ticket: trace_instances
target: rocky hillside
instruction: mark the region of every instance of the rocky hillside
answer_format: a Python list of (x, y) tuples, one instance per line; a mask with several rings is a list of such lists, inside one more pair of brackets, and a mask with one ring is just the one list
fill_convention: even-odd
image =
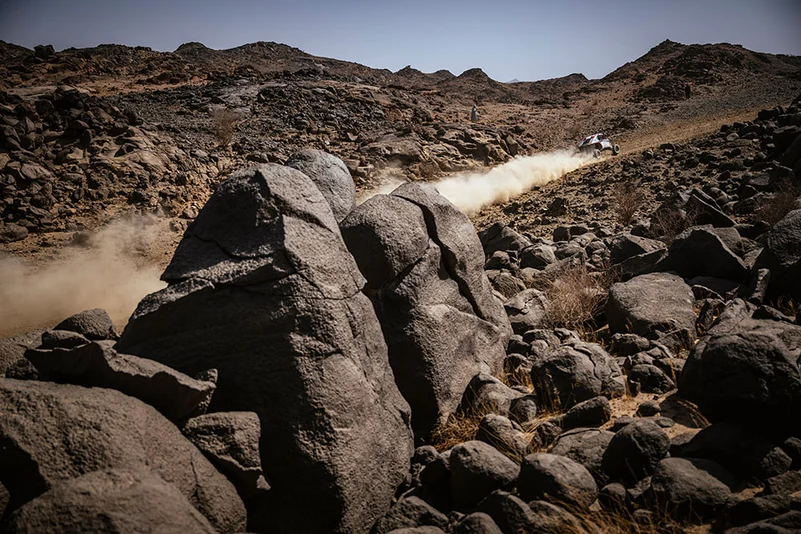
[[(226, 178), (191, 222), (162, 277), (168, 286), (144, 298), (120, 335), (104, 310), (87, 310), (45, 330), (0, 343), (0, 444), (0, 501), (3, 532), (104, 531), (109, 516), (120, 533), (167, 527), (202, 532), (492, 533), (547, 532), (794, 532), (801, 529), (801, 368), (801, 320), (794, 303), (801, 299), (801, 111), (797, 103), (764, 111), (748, 123), (731, 124), (690, 144), (674, 144), (576, 171), (565, 187), (583, 187), (584, 193), (538, 205), (538, 190), (503, 209), (480, 214), (481, 232), (431, 185), (411, 182), (356, 205), (356, 186), (345, 162), (323, 151), (303, 150), (276, 164), (244, 167)], [(626, 202), (604, 208), (602, 191), (614, 189)]]
[[(259, 42), (228, 50), (214, 51), (198, 43), (187, 43), (171, 53), (114, 45), (58, 51), (43, 45), (33, 51), (0, 42), (0, 76), (6, 92), (0, 92), (0, 183), (3, 189), (0, 241), (4, 243), (92, 226), (124, 212), (145, 211), (172, 218), (181, 229), (180, 217), (191, 218), (226, 174), (248, 162), (285, 162), (289, 155), (308, 146), (328, 151), (343, 159), (362, 191), (393, 177), (408, 180), (431, 180), (452, 172), (484, 169), (518, 156), (574, 145), (582, 135), (603, 129), (625, 148), (657, 145), (695, 130), (716, 127), (723, 119), (791, 100), (800, 87), (798, 58), (754, 53), (732, 45), (684, 45), (666, 42), (601, 80), (589, 80), (579, 74), (538, 82), (498, 83), (476, 68), (455, 76), (444, 70), (429, 75), (408, 67), (394, 73), (337, 60), (315, 57), (285, 45)], [(693, 83), (692, 99), (677, 101), (674, 89), (683, 91), (686, 83)], [(38, 245), (34, 239), (7, 250), (35, 252)], [(469, 108), (479, 102), (479, 122), (469, 122)]]

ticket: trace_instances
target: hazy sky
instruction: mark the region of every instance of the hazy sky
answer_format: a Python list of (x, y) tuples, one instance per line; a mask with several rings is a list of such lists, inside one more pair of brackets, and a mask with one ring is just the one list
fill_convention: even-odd
[(732, 42), (757, 51), (801, 55), (801, 0), (553, 0), (549, 1), (521, 0), (397, 0), (390, 2), (379, 0), (228, 0), (224, 2), (180, 0), (0, 0), (0, 39), (29, 47), (39, 44), (52, 44), (58, 49), (110, 43), (148, 46), (159, 51), (172, 51), (184, 42), (199, 41), (212, 48), (229, 48), (255, 41), (275, 41), (291, 45), (313, 54), (358, 62), (373, 67), (397, 70), (408, 64), (427, 72), (445, 68), (457, 74), (477, 66), (499, 81), (544, 79), (580, 72), (591, 78), (601, 77), (623, 64), (635, 59), (666, 38), (684, 43)]

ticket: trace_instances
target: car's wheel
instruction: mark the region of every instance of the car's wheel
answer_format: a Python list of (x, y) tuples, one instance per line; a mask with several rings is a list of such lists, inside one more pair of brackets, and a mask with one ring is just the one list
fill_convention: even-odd
[(612, 147), (612, 151), (613, 155), (618, 155), (620, 151), (620, 148), (618, 144), (614, 144)]
[(596, 148), (593, 152), (593, 156), (596, 158), (600, 158), (601, 156), (601, 150), (600, 150)]

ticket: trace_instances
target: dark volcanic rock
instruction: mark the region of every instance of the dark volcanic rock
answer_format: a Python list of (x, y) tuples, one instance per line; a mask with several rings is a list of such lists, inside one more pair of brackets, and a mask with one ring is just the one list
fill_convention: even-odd
[(698, 276), (710, 276), (742, 282), (749, 280), (749, 271), (743, 262), (710, 227), (693, 227), (678, 235), (670, 247), (668, 261), (674, 270), (686, 278), (692, 278)]
[(589, 471), (582, 465), (564, 456), (544, 453), (528, 455), (523, 461), (517, 483), (518, 492), (525, 501), (538, 500), (546, 500), (557, 504), (562, 503), (580, 508), (587, 508), (596, 500), (598, 493), (597, 485)]
[(468, 509), (473, 507), (494, 490), (507, 488), (511, 486), (517, 478), (520, 470), (518, 465), (489, 444), (478, 441), (469, 441), (458, 445), (453, 448), (450, 455), (451, 489), (454, 502), (457, 506)]
[(234, 488), (175, 427), (154, 409), (138, 400), (109, 389), (83, 387), (42, 382), (0, 379), (0, 405), (5, 408), (0, 416), (0, 443), (4, 443), (4, 452), (0, 457), (0, 480), (10, 493), (9, 509), (13, 510), (62, 482), (100, 469), (150, 469), (174, 486), (221, 532), (237, 532), (245, 529), (245, 509)]
[(603, 471), (602, 460), (605, 451), (615, 434), (607, 430), (588, 428), (581, 428), (568, 431), (560, 435), (551, 449), (550, 453), (567, 457), (583, 465), (593, 476), (599, 485), (606, 482), (607, 478)]
[(679, 394), (697, 404), (703, 414), (711, 421), (730, 421), (788, 431), (799, 428), (797, 421), (798, 411), (801, 407), (801, 376), (797, 362), (797, 352), (789, 347), (781, 338), (779, 332), (764, 329), (748, 330), (749, 324), (741, 324), (741, 333), (719, 334), (721, 323), (696, 345), (689, 357), (679, 378)]
[(144, 467), (138, 470), (125, 470), (115, 469), (94, 471), (75, 478), (57, 483), (53, 488), (19, 508), (10, 518), (2, 530), (8, 534), (74, 532), (98, 534), (131, 534), (141, 532), (153, 532), (199, 534), (212, 534), (217, 532), (203, 515), (196, 510), (185, 496), (173, 486), (167, 483), (155, 472)]
[(270, 489), (263, 475), (259, 450), (259, 443), (261, 432), (258, 416), (252, 412), (220, 412), (198, 416), (190, 420), (182, 427), (182, 432), (234, 485), (242, 498), (246, 500)]
[(496, 373), (500, 371), (511, 329), (507, 315), (494, 295), (484, 270), (484, 255), (471, 221), (431, 187), (410, 183), (397, 188), (390, 196), (379, 195), (359, 206), (342, 222), (343, 236), (357, 262), (367, 273), (371, 296), (387, 342), (390, 360), (398, 386), (412, 408), (412, 423), (416, 438), (423, 439), (458, 406), (465, 388), (473, 377), (482, 372)]
[(219, 381), (209, 411), (252, 411), (258, 414), (263, 431), (260, 444), (262, 467), (273, 488), (251, 506), (249, 521), (256, 529), (277, 532), (363, 531), (384, 513), (407, 470), (412, 451), (408, 406), (395, 386), (379, 324), (369, 301), (361, 292), (364, 281), (342, 240), (331, 208), (311, 180), (299, 171), (274, 165), (265, 165), (233, 173), (217, 190), (188, 229), (163, 277), (169, 287), (142, 300), (117, 345), (120, 351), (152, 358), (191, 375), (209, 368), (219, 369)]
[(295, 154), (288, 159), (286, 165), (302, 172), (308, 176), (317, 187), (330, 206), (336, 221), (341, 222), (356, 205), (355, 196), (355, 185), (348, 169), (342, 160), (331, 154), (317, 150), (304, 150)]
[(118, 353), (112, 348), (113, 342), (109, 341), (91, 342), (73, 349), (34, 349), (26, 351), (26, 357), (38, 370), (40, 379), (90, 386), (114, 389), (148, 403), (172, 421), (179, 421), (203, 412), (208, 405), (216, 387), (213, 382), (196, 380), (155, 361)]
[(784, 294), (792, 296), (796, 301), (801, 300), (801, 210), (793, 210), (765, 234), (765, 247), (756, 262), (756, 268), (766, 268), (770, 270), (770, 279), (769, 292), (776, 296)]
[(531, 377), (538, 399), (544, 404), (557, 402), (564, 410), (580, 402), (602, 395), (611, 398), (622, 396), (625, 389), (622, 379), (622, 374), (616, 362), (603, 348), (596, 344), (580, 342), (574, 342), (556, 347), (532, 364)]
[(575, 405), (566, 412), (560, 419), (560, 424), (564, 430), (568, 430), (581, 427), (599, 427), (611, 419), (611, 406), (608, 399), (603, 396), (598, 396)]
[(659, 462), (651, 479), (651, 490), (661, 509), (673, 517), (686, 520), (706, 521), (712, 519), (732, 501), (731, 487), (736, 483), (734, 476), (718, 464), (709, 460), (686, 458), (665, 458)]
[(447, 528), (449, 518), (418, 497), (410, 496), (401, 499), (393, 505), (385, 515), (379, 519), (370, 534), (386, 534), (390, 532), (409, 527), (428, 526)]
[(670, 440), (666, 433), (655, 423), (650, 420), (638, 420), (628, 425), (614, 435), (603, 455), (602, 466), (605, 473), (614, 481), (620, 481), (628, 485), (632, 484), (652, 474), (655, 467), (667, 454), (670, 444)]
[(694, 297), (690, 288), (680, 277), (666, 273), (653, 273), (636, 277), (624, 283), (613, 284), (606, 307), (610, 328), (615, 333), (632, 333), (664, 343), (673, 349), (690, 346), (696, 337), (695, 328), (696, 315), (693, 309)]
[(544, 501), (533, 501), (528, 504), (519, 498), (504, 491), (495, 491), (480, 503), (477, 510), (491, 516), (504, 534), (531, 533), (552, 533), (569, 532), (577, 534), (583, 534), (587, 532), (581, 525), (577, 518), (560, 507)]
[(102, 309), (89, 309), (74, 315), (64, 320), (53, 328), (55, 330), (62, 330), (76, 332), (91, 340), (114, 340), (119, 337), (117, 332), (110, 317), (106, 311)]

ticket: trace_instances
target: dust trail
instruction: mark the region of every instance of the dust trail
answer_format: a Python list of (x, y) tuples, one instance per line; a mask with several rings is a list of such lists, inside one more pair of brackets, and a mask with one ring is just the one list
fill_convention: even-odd
[(358, 195), (357, 203), (360, 204), (372, 197), (381, 194), (388, 194), (407, 181), (402, 172), (399, 168), (391, 167), (382, 170), (374, 179), (375, 187)]
[(38, 267), (20, 258), (8, 257), (0, 259), (0, 339), (36, 328), (51, 326), (70, 315), (89, 308), (105, 308), (117, 325), (123, 326), (142, 297), (165, 286), (159, 279), (161, 270), (147, 254), (155, 241), (158, 229), (154, 221), (143, 217), (135, 217), (113, 222), (92, 235), (84, 247), (69, 246), (59, 251), (54, 258)]
[(485, 173), (460, 174), (442, 180), (434, 184), (439, 192), (465, 213), (472, 214), (487, 206), (501, 202), (505, 202), (528, 191), (536, 186), (540, 186), (557, 179), (589, 162), (593, 158), (575, 152), (558, 151), (516, 158), (506, 163), (493, 168)]
[[(501, 202), (505, 202), (528, 191), (534, 187), (546, 184), (592, 161), (592, 156), (588, 156), (572, 151), (563, 150), (529, 156), (517, 157), (508, 162), (481, 173), (464, 173), (445, 178), (433, 184), (439, 192), (466, 214), (473, 214), (490, 205)], [(359, 203), (379, 194), (387, 194), (406, 181), (400, 174), (381, 175), (379, 185), (374, 189), (359, 196)]]

